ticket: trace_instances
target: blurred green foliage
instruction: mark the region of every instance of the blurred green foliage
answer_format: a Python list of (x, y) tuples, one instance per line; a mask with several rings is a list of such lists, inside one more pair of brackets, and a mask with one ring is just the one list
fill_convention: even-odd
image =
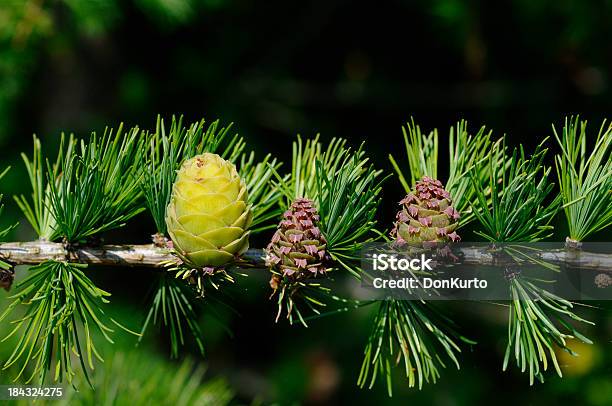
[[(205, 365), (188, 356), (177, 362), (170, 362), (166, 356), (157, 352), (150, 344), (136, 348), (136, 339), (129, 334), (117, 335), (115, 345), (101, 340), (101, 332), (95, 331), (93, 335), (97, 342), (103, 343), (100, 349), (107, 357), (103, 364), (97, 364), (98, 369), (93, 375), (92, 383), (97, 390), (90, 389), (84, 375), (79, 371), (73, 383), (75, 387), (62, 383), (66, 395), (60, 400), (37, 401), (36, 404), (64, 405), (152, 405), (180, 405), (203, 404), (225, 405), (230, 403), (234, 395), (224, 378), (218, 377), (210, 378), (206, 371)], [(132, 325), (137, 325), (140, 320), (137, 312), (130, 311), (130, 305), (123, 305), (108, 309), (116, 316), (121, 318)], [(17, 375), (19, 367), (15, 365), (2, 371), (0, 384), (23, 384), (22, 380), (13, 383), (10, 379)], [(7, 360), (14, 344), (19, 337), (13, 337), (0, 346), (0, 359)], [(0, 323), (0, 335), (3, 339), (9, 332), (11, 326), (7, 323)], [(18, 272), (19, 277), (24, 278), (26, 270), (22, 267)], [(4, 310), (6, 302), (0, 304), (0, 312)], [(15, 404), (31, 404), (31, 402), (20, 401)]]

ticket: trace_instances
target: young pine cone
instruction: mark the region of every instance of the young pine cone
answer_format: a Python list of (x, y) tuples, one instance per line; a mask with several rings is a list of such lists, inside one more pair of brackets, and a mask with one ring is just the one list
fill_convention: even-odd
[(417, 182), (414, 190), (407, 194), (405, 198), (399, 203), (403, 208), (396, 214), (396, 221), (390, 235), (395, 239), (395, 243), (400, 246), (406, 244), (416, 246), (435, 245), (452, 241), (459, 241), (461, 237), (455, 232), (460, 215), (452, 205), (450, 194), (445, 190), (441, 182), (424, 176), (421, 181)]
[(252, 218), (251, 206), (248, 204), (247, 191), (244, 180), (240, 178), (235, 165), (215, 154), (205, 153), (187, 160), (182, 164), (173, 186), (171, 199), (166, 212), (166, 224), (174, 247), (183, 260), (192, 266), (200, 268), (220, 267), (234, 260), (235, 256), (243, 254), (249, 247), (249, 228)]
[[(298, 198), (292, 204), (288, 210), (284, 213), (283, 218), (266, 249), (266, 265), (275, 270), (283, 276), (293, 280), (304, 279), (321, 275), (325, 273), (327, 269), (325, 265), (329, 258), (326, 248), (326, 240), (317, 226), (319, 216), (311, 200), (303, 198)], [(278, 275), (273, 275), (271, 286), (278, 285), (279, 279)]]

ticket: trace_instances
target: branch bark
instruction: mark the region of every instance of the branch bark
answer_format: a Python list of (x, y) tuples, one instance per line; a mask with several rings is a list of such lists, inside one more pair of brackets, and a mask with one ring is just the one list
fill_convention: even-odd
[[(176, 262), (177, 258), (166, 248), (161, 248), (152, 244), (138, 245), (104, 245), (97, 247), (77, 247), (72, 250), (67, 250), (64, 244), (40, 240), (28, 242), (10, 242), (0, 244), (0, 258), (15, 265), (35, 265), (50, 260), (84, 263), (93, 265), (154, 268), (161, 268), (168, 263)], [(251, 249), (244, 255), (244, 259), (255, 265), (263, 264), (263, 250)]]
[[(0, 244), (0, 258), (5, 260), (15, 265), (34, 265), (49, 260), (64, 260), (95, 265), (131, 267), (160, 268), (170, 262), (175, 262), (176, 258), (169, 249), (158, 247), (152, 244), (140, 245), (105, 245), (98, 247), (78, 247), (73, 250), (68, 251), (62, 243), (56, 243), (45, 241), (32, 241), (30, 242), (12, 242)], [(583, 269), (604, 272), (612, 272), (612, 255), (606, 254), (559, 249), (540, 252), (536, 254), (539, 259), (553, 264), (566, 265)], [(461, 247), (457, 249), (463, 256), (462, 263), (474, 265), (500, 265), (493, 255), (480, 247)], [(242, 257), (252, 265), (263, 266), (263, 249), (251, 249)]]

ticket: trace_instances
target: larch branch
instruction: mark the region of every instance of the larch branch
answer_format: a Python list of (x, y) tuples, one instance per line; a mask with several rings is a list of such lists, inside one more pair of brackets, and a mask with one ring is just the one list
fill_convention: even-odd
[[(34, 265), (49, 260), (63, 260), (94, 265), (121, 267), (161, 268), (166, 264), (178, 261), (170, 249), (158, 247), (152, 244), (138, 245), (123, 245), (81, 246), (68, 250), (64, 244), (40, 240), (28, 242), (10, 242), (0, 244), (0, 258), (15, 265)], [(612, 255), (608, 254), (559, 249), (531, 253), (536, 258), (557, 265), (564, 265), (592, 271), (612, 272)], [(499, 260), (482, 247), (456, 247), (452, 249), (462, 255), (462, 264), (475, 265), (500, 265)], [(263, 266), (263, 250), (255, 248), (250, 250), (242, 257), (245, 261), (254, 266)]]

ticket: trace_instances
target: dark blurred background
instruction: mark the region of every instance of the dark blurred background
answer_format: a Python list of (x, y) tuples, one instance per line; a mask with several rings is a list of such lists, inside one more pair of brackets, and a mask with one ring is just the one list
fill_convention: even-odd
[[(612, 108), (612, 1), (582, 1), (546, 0), (484, 1), (432, 0), (373, 2), (344, 1), (306, 2), (207, 0), (3, 0), (0, 6), (0, 166), (14, 166), (1, 187), (6, 196), (28, 192), (19, 153), (31, 151), (31, 134), (37, 133), (47, 150), (54, 151), (62, 130), (83, 136), (123, 122), (153, 128), (156, 115), (184, 114), (187, 120), (220, 118), (224, 123), (235, 122), (235, 128), (260, 154), (271, 152), (286, 162), (290, 160), (290, 145), (296, 134), (347, 137), (354, 145), (366, 140), (368, 152), (378, 167), (390, 169), (386, 154), (402, 150), (401, 125), (412, 116), (426, 129), (439, 127), (442, 137), (459, 118), (467, 118), (474, 130), (484, 124), (498, 135), (507, 134), (511, 144), (532, 146), (551, 134), (551, 124), (561, 125), (566, 115), (579, 113), (590, 122), (593, 135)], [(238, 288), (233, 312), (218, 305), (216, 319), (204, 314), (210, 373), (226, 377), (242, 402), (316, 403), (403, 404), (410, 402), (450, 405), (481, 402), (543, 404), (559, 397), (584, 404), (612, 405), (612, 323), (609, 307), (589, 314), (599, 325), (587, 332), (600, 344), (577, 349), (582, 356), (575, 360), (561, 358), (567, 377), (562, 380), (550, 375), (547, 384), (529, 388), (527, 377), (514, 371), (501, 374), (506, 318), (505, 310), (492, 305), (458, 304), (446, 310), (479, 345), (463, 355), (462, 371), (447, 369), (438, 384), (419, 391), (408, 389), (398, 372), (395, 397), (387, 399), (382, 381), (371, 392), (355, 386), (373, 308), (315, 322), (308, 330), (273, 324), (274, 305), (267, 301), (266, 275), (255, 275)], [(113, 292), (114, 310), (129, 317), (143, 313), (150, 287), (146, 271), (92, 271), (101, 286)], [(107, 241), (146, 242), (154, 227), (144, 214), (119, 233), (107, 236)], [(34, 236), (9, 197), (1, 224), (23, 220), (10, 238), (24, 240)], [(392, 221), (394, 202), (402, 198), (399, 183), (393, 178), (387, 184), (382, 222)], [(157, 352), (167, 351), (163, 336), (150, 338)], [(220, 327), (228, 324), (234, 336), (230, 336)], [(563, 223), (556, 239), (563, 240)]]

